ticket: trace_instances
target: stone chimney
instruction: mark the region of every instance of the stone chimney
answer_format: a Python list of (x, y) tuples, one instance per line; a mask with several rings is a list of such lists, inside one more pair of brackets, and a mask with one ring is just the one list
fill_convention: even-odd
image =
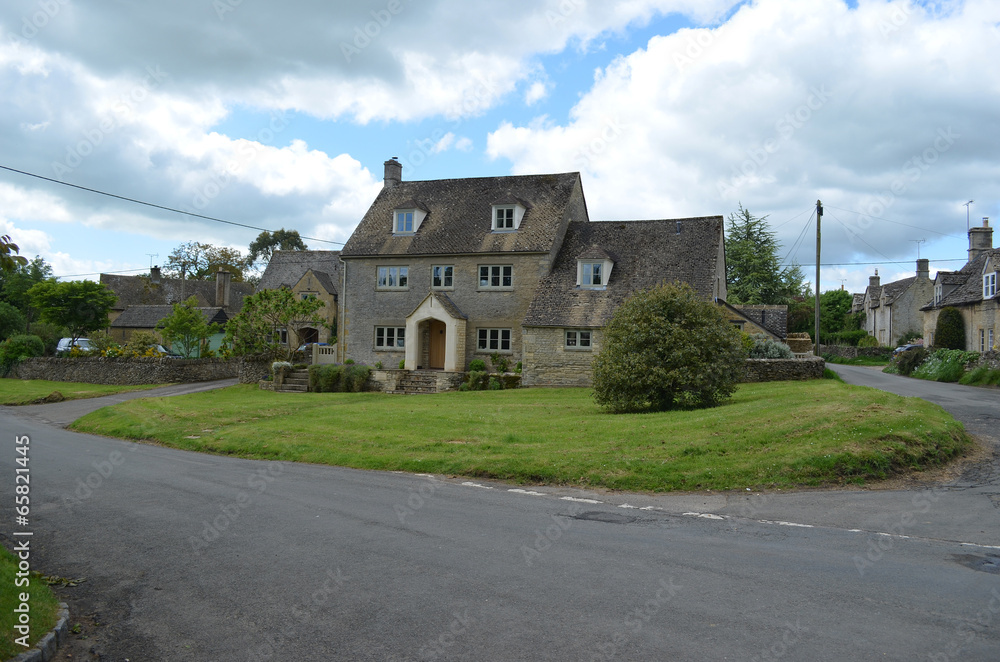
[(150, 280), (152, 284), (156, 285), (160, 284), (161, 280), (161, 271), (159, 266), (153, 266), (150, 270)]
[(232, 275), (229, 271), (219, 270), (216, 274), (216, 287), (215, 306), (228, 309), (230, 300), (231, 279)]
[(918, 259), (916, 263), (916, 278), (929, 280), (929, 259)]
[(395, 156), (384, 163), (384, 188), (388, 189), (399, 185), (402, 180), (402, 166)]
[(874, 276), (869, 277), (869, 288), (880, 288), (880, 277), (876, 268)]
[(968, 232), (969, 241), (968, 258), (968, 262), (973, 262), (982, 252), (992, 249), (992, 236), (993, 230), (989, 225), (989, 218), (984, 216), (982, 227), (977, 227), (971, 228)]

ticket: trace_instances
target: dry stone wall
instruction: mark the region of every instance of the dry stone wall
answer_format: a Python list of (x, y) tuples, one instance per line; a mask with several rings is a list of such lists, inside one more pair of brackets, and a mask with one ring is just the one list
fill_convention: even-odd
[(111, 358), (82, 357), (78, 358), (60, 358), (44, 357), (27, 359), (15, 367), (13, 375), (21, 379), (32, 379), (114, 385), (132, 385), (199, 382), (238, 377), (239, 361), (221, 359)]
[(816, 379), (822, 378), (825, 367), (825, 361), (817, 356), (801, 359), (747, 359), (746, 364), (746, 374), (742, 382), (749, 383), (775, 381)]

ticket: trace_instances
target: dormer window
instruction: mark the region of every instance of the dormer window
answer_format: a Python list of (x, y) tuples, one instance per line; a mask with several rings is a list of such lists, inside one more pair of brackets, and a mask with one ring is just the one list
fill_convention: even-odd
[(512, 205), (511, 207), (495, 207), (494, 225), (493, 230), (511, 230), (515, 229), (514, 218), (515, 209)]
[(511, 232), (515, 231), (519, 228), (525, 213), (529, 205), (519, 199), (512, 196), (506, 196), (492, 203), (492, 220), (491, 229), (495, 232)]
[(997, 272), (988, 273), (983, 275), (983, 298), (986, 299), (994, 297), (997, 291), (996, 287), (997, 285)]
[(581, 286), (586, 287), (598, 287), (605, 284), (602, 277), (603, 271), (603, 262), (583, 262), (581, 266), (582, 270)]
[(576, 285), (581, 288), (590, 289), (604, 289), (609, 281), (614, 263), (610, 255), (598, 248), (593, 248), (577, 258), (578, 263)]
[(410, 199), (402, 204), (393, 211), (392, 230), (394, 235), (411, 235), (417, 232), (422, 222), (427, 215), (428, 211), (423, 205), (418, 202)]

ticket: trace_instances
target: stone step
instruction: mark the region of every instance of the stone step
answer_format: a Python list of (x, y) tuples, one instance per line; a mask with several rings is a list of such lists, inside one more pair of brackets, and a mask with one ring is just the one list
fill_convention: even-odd
[(303, 393), (308, 392), (308, 385), (292, 384), (288, 384), (287, 382), (279, 389), (277, 389), (277, 392), (299, 392)]

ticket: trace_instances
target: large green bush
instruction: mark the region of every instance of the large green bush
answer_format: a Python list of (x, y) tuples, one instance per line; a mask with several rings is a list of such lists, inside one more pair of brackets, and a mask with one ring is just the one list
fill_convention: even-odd
[(26, 322), (24, 315), (15, 307), (4, 301), (0, 301), (0, 341), (17, 334), (24, 333)]
[(896, 367), (896, 373), (905, 376), (911, 376), (914, 370), (922, 364), (930, 354), (925, 348), (915, 348), (899, 354), (893, 359), (893, 363)]
[(960, 311), (953, 307), (944, 307), (939, 314), (935, 330), (934, 343), (935, 348), (939, 349), (966, 350), (965, 337), (965, 323)]
[(369, 366), (353, 364), (342, 365), (331, 364), (309, 366), (309, 387), (312, 392), (362, 392), (372, 370)]
[(745, 354), (741, 332), (724, 317), (717, 306), (700, 298), (689, 285), (670, 284), (636, 293), (619, 306), (603, 333), (603, 348), (593, 362), (594, 396), (597, 403), (615, 413), (664, 410), (683, 407), (704, 407), (718, 404), (733, 394), (744, 371)]
[(44, 352), (44, 344), (38, 336), (21, 334), (10, 337), (0, 343), (0, 375), (6, 376), (16, 364), (26, 358), (42, 356)]
[(862, 339), (869, 337), (866, 331), (862, 330), (849, 330), (833, 333), (823, 334), (823, 338), (824, 344), (848, 346), (857, 346)]

